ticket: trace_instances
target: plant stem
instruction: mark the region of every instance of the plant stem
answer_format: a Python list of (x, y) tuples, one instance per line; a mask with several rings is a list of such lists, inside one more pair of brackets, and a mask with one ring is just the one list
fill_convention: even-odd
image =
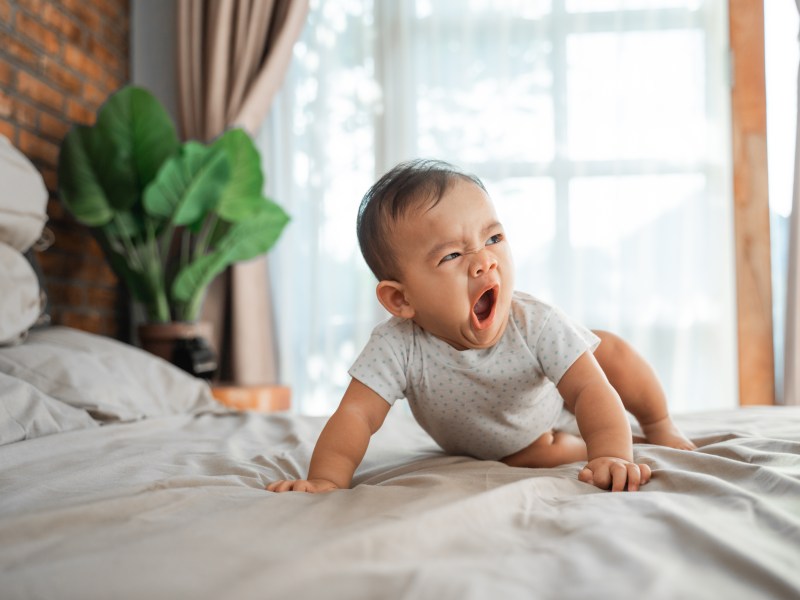
[(171, 318), (170, 308), (165, 287), (166, 283), (164, 273), (165, 271), (161, 255), (158, 242), (152, 222), (149, 219), (145, 221), (146, 230), (147, 246), (150, 260), (146, 271), (146, 275), (150, 284), (153, 296), (153, 300), (151, 304), (152, 313), (159, 322), (169, 322)]
[(123, 225), (117, 213), (114, 213), (113, 219), (118, 229), (119, 237), (132, 264), (137, 267), (143, 272), (145, 268), (143, 261), (138, 249), (134, 244)]
[(219, 222), (219, 218), (216, 213), (211, 213), (210, 217), (206, 219), (201, 230), (194, 248), (193, 261), (207, 254), (210, 243), (217, 226)]

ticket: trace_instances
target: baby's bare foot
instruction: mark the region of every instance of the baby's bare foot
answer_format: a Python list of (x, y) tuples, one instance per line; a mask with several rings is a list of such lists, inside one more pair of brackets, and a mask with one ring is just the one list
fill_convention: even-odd
[(693, 450), (697, 448), (695, 444), (682, 434), (669, 416), (655, 422), (647, 424), (641, 424), (643, 432), (648, 443), (686, 450)]

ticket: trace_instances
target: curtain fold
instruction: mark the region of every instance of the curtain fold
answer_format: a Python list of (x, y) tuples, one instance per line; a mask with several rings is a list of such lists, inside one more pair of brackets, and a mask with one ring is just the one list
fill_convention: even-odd
[[(291, 58), (293, 45), (300, 35), (309, 9), (308, 0), (178, 0), (177, 45), (179, 119), (184, 139), (212, 140), (230, 127), (243, 127), (251, 136), (256, 134), (284, 77)], [(266, 256), (232, 266), (210, 286), (201, 318), (213, 322), (215, 334), (212, 343), (220, 353), (221, 377), (239, 384), (275, 383), (277, 376), (277, 356), (273, 337), (274, 326)]]
[[(789, 226), (789, 243), (786, 308), (786, 323), (784, 357), (784, 404), (800, 405), (800, 317), (798, 303), (800, 299), (800, 244), (800, 66), (799, 64), (797, 79), (798, 102), (797, 139), (795, 155), (795, 168), (792, 207)], [(800, 0), (796, 0), (797, 9), (800, 13)], [(800, 34), (797, 41), (800, 43)]]

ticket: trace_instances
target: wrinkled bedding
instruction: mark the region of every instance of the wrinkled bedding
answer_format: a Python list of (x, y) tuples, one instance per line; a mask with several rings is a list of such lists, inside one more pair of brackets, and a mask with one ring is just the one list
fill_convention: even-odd
[[(154, 358), (121, 344), (100, 342), (62, 328), (30, 337), (40, 358), (55, 341), (95, 354), (93, 370), (147, 369), (147, 384), (120, 372), (129, 390), (114, 399), (92, 387), (92, 376), (69, 375), (86, 389), (83, 395), (41, 382), (21, 382), (20, 347), (0, 350), (0, 399), (14, 410), (0, 413), (0, 431), (11, 432), (0, 446), (0, 594), (4, 598), (475, 598), (798, 598), (800, 592), (800, 408), (770, 407), (681, 415), (676, 420), (701, 448), (693, 453), (637, 443), (635, 458), (652, 466), (654, 479), (638, 493), (611, 494), (577, 481), (578, 463), (553, 469), (524, 469), (442, 453), (404, 410), (394, 409), (372, 442), (351, 489), (323, 495), (266, 493), (264, 487), (271, 479), (302, 476), (324, 419), (286, 414), (231, 413), (217, 406), (205, 387)], [(23, 408), (35, 402), (38, 420)], [(135, 410), (136, 393), (141, 397), (142, 410)]]

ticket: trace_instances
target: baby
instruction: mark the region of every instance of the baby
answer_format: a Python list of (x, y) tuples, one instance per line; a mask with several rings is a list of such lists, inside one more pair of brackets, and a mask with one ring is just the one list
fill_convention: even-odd
[[(406, 398), (417, 421), (445, 451), (525, 467), (548, 467), (586, 460), (578, 479), (603, 489), (636, 491), (652, 477), (649, 466), (633, 462), (632, 435), (625, 409), (636, 417), (648, 442), (688, 450), (696, 447), (672, 423), (662, 389), (651, 367), (627, 343), (611, 333), (587, 330), (550, 305), (514, 289), (514, 270), (508, 240), (481, 180), (441, 161), (417, 160), (400, 164), (377, 181), (362, 200), (358, 218), (358, 236), (363, 256), (378, 280), (377, 298), (393, 317), (378, 326), (349, 372), (352, 378), (340, 405), (324, 427), (313, 453), (307, 479), (276, 481), (266, 486), (269, 491), (323, 492), (348, 487), (371, 439), (396, 399)], [(580, 436), (567, 431), (576, 423)]]

